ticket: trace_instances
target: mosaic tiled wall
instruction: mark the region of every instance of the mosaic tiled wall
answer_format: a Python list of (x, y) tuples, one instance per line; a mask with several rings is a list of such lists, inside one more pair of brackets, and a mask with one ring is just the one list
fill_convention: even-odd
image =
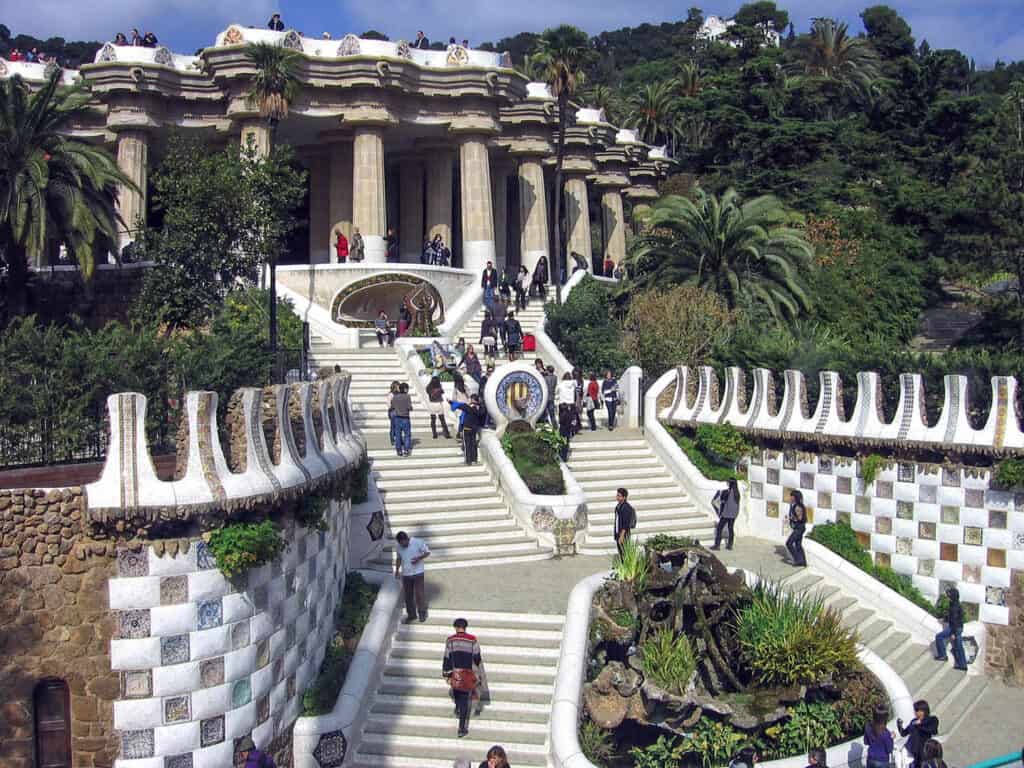
[(317, 675), (333, 625), (333, 613), (344, 585), (350, 502), (333, 502), (328, 530), (320, 532), (295, 526), (288, 549), (274, 562), (249, 571), (239, 584), (228, 580), (218, 570), (204, 542), (196, 542), (186, 551), (160, 556), (150, 547), (118, 550), (118, 576), (109, 581), (109, 601), (116, 618), (116, 637), (111, 644), (111, 667), (120, 674), (120, 698), (114, 705), (114, 725), (121, 737), (121, 755), (116, 768), (228, 768), (233, 764), (235, 740), (250, 734), (258, 746), (264, 746), (291, 727), (300, 712), (303, 692)]
[(949, 585), (959, 588), (968, 617), (1003, 626), (1009, 621), (1006, 600), (1012, 569), (1024, 569), (1024, 495), (990, 488), (990, 471), (968, 467), (906, 462), (892, 463), (879, 471), (873, 483), (866, 488), (855, 460), (823, 454), (765, 451), (753, 455), (748, 466), (749, 508), (752, 525), (779, 535), (788, 535), (787, 518), (790, 489), (801, 489), (812, 523), (846, 521), (857, 533), (858, 538), (877, 562), (909, 576), (924, 595), (934, 599)]

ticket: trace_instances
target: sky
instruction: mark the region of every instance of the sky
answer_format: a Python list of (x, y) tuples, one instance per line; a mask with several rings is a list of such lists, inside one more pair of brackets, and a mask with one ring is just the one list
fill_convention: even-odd
[[(6, 1), (0, 20), (15, 33), (27, 33), (42, 38), (58, 35), (69, 39), (111, 39), (116, 31), (151, 30), (175, 52), (189, 53), (211, 44), (217, 33), (232, 23), (263, 26), (273, 11), (281, 12), (287, 26), (314, 37), (327, 30), (335, 38), (376, 28), (393, 39), (412, 39), (421, 27), (431, 39), (468, 38), (472, 44), (569, 22), (592, 34), (648, 22), (674, 21), (684, 18), (690, 5), (702, 6), (705, 15), (731, 16), (742, 3), (738, 0), (709, 1), (625, 0), (389, 0), (380, 3), (363, 0), (83, 0), (37, 0), (33, 2)], [(932, 48), (958, 48), (984, 67), (999, 59), (1009, 61), (1024, 59), (1024, 3), (1020, 0), (907, 0), (890, 4), (908, 21), (918, 42), (926, 38)], [(799, 32), (808, 29), (811, 17), (829, 15), (849, 22), (854, 30), (861, 30), (858, 14), (872, 0), (778, 1), (778, 5), (788, 11)]]

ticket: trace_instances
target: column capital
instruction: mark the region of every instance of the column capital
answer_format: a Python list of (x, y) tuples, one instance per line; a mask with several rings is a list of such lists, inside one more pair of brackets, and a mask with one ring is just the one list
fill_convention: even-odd
[(630, 182), (627, 174), (623, 172), (603, 169), (588, 178), (595, 185), (599, 187), (611, 189), (622, 189), (629, 186)]
[(521, 157), (530, 156), (546, 157), (554, 154), (555, 150), (552, 144), (546, 139), (538, 137), (519, 137), (501, 142), (507, 149), (510, 154)]
[(623, 191), (627, 198), (632, 201), (641, 201), (657, 199), (659, 195), (655, 187), (644, 185), (642, 186), (632, 186), (626, 187)]
[(351, 126), (356, 130), (375, 129), (381, 130), (388, 127), (393, 127), (399, 124), (398, 118), (388, 108), (375, 104), (366, 104), (347, 107), (341, 119), (342, 125)]
[(448, 129), (449, 133), (455, 135), (466, 138), (488, 138), (500, 132), (500, 126), (494, 118), (488, 115), (464, 115), (452, 119)]

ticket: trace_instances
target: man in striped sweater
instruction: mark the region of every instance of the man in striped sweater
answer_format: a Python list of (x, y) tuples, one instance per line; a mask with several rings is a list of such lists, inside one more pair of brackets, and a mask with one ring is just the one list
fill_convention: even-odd
[(454, 622), (455, 633), (449, 636), (446, 641), (442, 669), (442, 674), (449, 683), (455, 704), (455, 712), (459, 720), (458, 737), (467, 736), (470, 707), (471, 702), (474, 697), (479, 681), (478, 673), (482, 664), (480, 648), (476, 637), (467, 632), (468, 622), (463, 618), (458, 618)]

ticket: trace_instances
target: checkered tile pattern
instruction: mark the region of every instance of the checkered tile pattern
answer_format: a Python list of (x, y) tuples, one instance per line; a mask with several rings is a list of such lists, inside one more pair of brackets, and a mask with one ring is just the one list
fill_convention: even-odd
[(993, 624), (1008, 624), (1008, 611), (1005, 600), (1010, 584), (1010, 570), (1024, 568), (1024, 495), (990, 488), (990, 470), (895, 461), (879, 471), (873, 483), (866, 489), (856, 461), (847, 458), (795, 452), (761, 451), (751, 459), (748, 469), (750, 515), (777, 521), (780, 533), (786, 534), (789, 490), (801, 489), (810, 519), (815, 523), (842, 521), (850, 525), (877, 562), (910, 577), (923, 594), (934, 600), (948, 585), (958, 587), (969, 617)]
[(116, 614), (118, 633), (111, 646), (111, 666), (122, 674), (121, 695), (114, 707), (114, 726), (122, 735), (121, 767), (159, 765), (190, 755), (194, 768), (225, 768), (233, 763), (233, 740), (250, 733), (257, 744), (266, 744), (289, 727), (300, 713), (302, 694), (317, 675), (332, 630), (333, 614), (344, 585), (351, 503), (333, 502), (327, 531), (319, 532), (296, 526), (288, 547), (278, 560), (249, 571), (239, 584), (228, 580), (219, 572), (203, 541), (193, 542), (187, 553), (159, 556), (150, 546), (119, 557), (119, 576), (109, 581), (110, 608)]

